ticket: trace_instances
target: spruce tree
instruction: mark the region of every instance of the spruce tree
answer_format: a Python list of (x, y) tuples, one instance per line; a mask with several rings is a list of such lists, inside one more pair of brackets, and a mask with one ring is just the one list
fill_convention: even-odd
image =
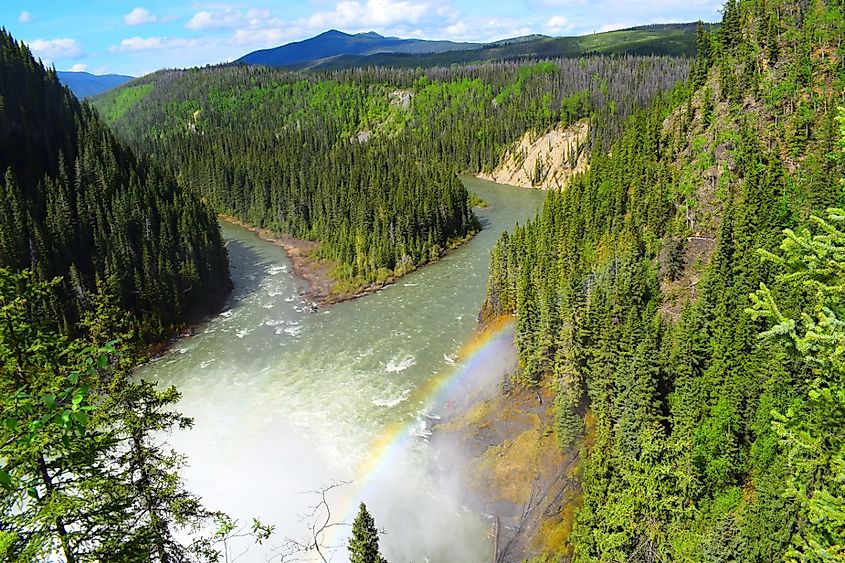
[(198, 312), (209, 312), (230, 287), (227, 256), (215, 215), (193, 193), (179, 189), (173, 176), (165, 173), (151, 161), (138, 158), (118, 140), (91, 106), (80, 102), (58, 82), (55, 72), (34, 60), (28, 48), (0, 28), (0, 129), (3, 133), (0, 142), (0, 266), (15, 271), (29, 269), (42, 281), (63, 278), (49, 290), (55, 295), (41, 315), (54, 319), (55, 327), (72, 337), (81, 336), (78, 326), (100, 284), (104, 282), (120, 308), (129, 311), (138, 336), (149, 341), (162, 337), (166, 328), (183, 322)]
[(361, 502), (359, 507), (359, 511), (353, 523), (352, 532), (352, 536), (349, 542), (348, 549), (351, 563), (386, 563), (386, 561), (381, 555), (379, 551), (378, 529), (376, 528), (375, 521), (368, 511), (365, 504)]
[[(778, 278), (787, 286), (805, 290), (809, 295), (808, 302), (796, 317), (785, 314), (771, 290), (764, 283), (751, 297), (753, 305), (749, 310), (752, 316), (769, 320), (770, 328), (762, 334), (765, 338), (781, 340), (806, 363), (812, 375), (805, 398), (794, 403), (788, 411), (776, 413), (773, 425), (789, 458), (790, 475), (786, 494), (798, 503), (798, 519), (788, 558), (803, 561), (845, 559), (845, 396), (845, 362), (842, 358), (845, 339), (845, 302), (845, 210), (831, 208), (826, 219), (813, 216), (814, 232), (807, 228), (797, 232), (787, 229), (778, 254), (762, 251), (764, 258), (783, 267), (786, 271)], [(845, 153), (845, 108), (840, 108), (837, 120), (841, 123), (842, 149)]]
[[(650, 109), (633, 114), (608, 152), (593, 151), (588, 171), (559, 193), (550, 193), (539, 216), (500, 241), (494, 256), (487, 303), (491, 310), (516, 314), (515, 339), (526, 384), (550, 385), (555, 391), (555, 429), (562, 445), (581, 450), (583, 495), (569, 539), (573, 561), (778, 561), (842, 560), (845, 541), (845, 418), (844, 363), (845, 194), (839, 186), (845, 155), (836, 152), (834, 108), (843, 102), (845, 66), (813, 54), (838, 51), (845, 33), (842, 1), (729, 0), (707, 64), (697, 63), (690, 81), (655, 99)], [(760, 247), (775, 252), (785, 228), (793, 228), (775, 260), (762, 263), (753, 252)], [(806, 218), (827, 207), (834, 210), (809, 229), (799, 228)], [(554, 355), (554, 369), (548, 375), (536, 352)], [(500, 306), (507, 291), (516, 297), (509, 308)], [(559, 307), (557, 330), (546, 313)], [(768, 328), (746, 312), (750, 308), (757, 317), (768, 317)], [(702, 26), (700, 56), (707, 50)], [(670, 256), (677, 266), (662, 268)]]

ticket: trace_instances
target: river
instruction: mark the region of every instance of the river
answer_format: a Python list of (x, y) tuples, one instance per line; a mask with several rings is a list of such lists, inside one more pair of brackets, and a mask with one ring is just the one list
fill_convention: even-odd
[[(255, 515), (276, 526), (276, 535), (263, 546), (251, 548), (239, 561), (265, 561), (281, 553), (283, 538), (306, 539), (309, 508), (320, 499), (311, 492), (336, 482), (345, 482), (326, 496), (333, 520), (350, 522), (362, 500), (385, 532), (379, 542), (388, 561), (479, 562), (491, 559), (490, 520), (461, 506), (452, 487), (461, 487), (458, 475), (450, 480), (431, 470), (438, 464), (426, 439), (432, 422), (478, 390), (493, 388), (515, 361), (507, 328), (478, 340), (476, 317), (484, 296), (491, 250), (500, 233), (533, 215), (544, 199), (544, 193), (465, 178), (464, 183), (490, 204), (478, 213), (484, 228), (471, 242), (377, 293), (315, 311), (298, 296), (304, 287), (290, 274), (290, 264), (282, 249), (239, 227), (224, 224), (234, 289), (223, 311), (193, 336), (177, 342), (169, 353), (139, 370), (140, 377), (178, 386), (184, 397), (179, 408), (196, 421), (193, 429), (170, 436), (169, 442), (190, 460), (183, 474), (190, 489), (200, 495), (209, 508), (222, 510), (246, 523)], [(349, 526), (331, 527), (321, 541), (334, 549), (333, 561), (347, 561), (345, 545)], [(236, 556), (246, 547), (235, 546)]]

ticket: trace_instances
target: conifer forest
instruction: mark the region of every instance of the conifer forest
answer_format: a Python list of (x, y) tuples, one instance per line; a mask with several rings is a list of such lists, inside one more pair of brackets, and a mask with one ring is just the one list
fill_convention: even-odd
[[(288, 561), (589, 562), (845, 562), (845, 3), (841, 0), (727, 0), (711, 23), (650, 25), (571, 38), (529, 34), (488, 44), (331, 32), (260, 52), (262, 63), (210, 57), (206, 65), (159, 69), (80, 100), (43, 52), (44, 40), (24, 41), (18, 31), (34, 17), (24, 10), (0, 34), (0, 561), (83, 563)], [(165, 25), (171, 20), (132, 6), (124, 25)], [(216, 19), (210, 6), (182, 28), (229, 29)], [(105, 49), (117, 62), (142, 37)], [(242, 17), (245, 7), (226, 7), (225, 18)], [(145, 40), (157, 50), (165, 36)], [(399, 2), (408, 11), (426, 2)]]

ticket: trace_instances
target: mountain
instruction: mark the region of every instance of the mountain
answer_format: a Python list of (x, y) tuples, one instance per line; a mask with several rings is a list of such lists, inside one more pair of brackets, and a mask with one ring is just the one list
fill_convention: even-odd
[(132, 315), (131, 331), (142, 340), (157, 340), (172, 326), (186, 321), (195, 313), (204, 314), (229, 290), (228, 261), (216, 217), (193, 193), (179, 189), (174, 178), (148, 159), (140, 158), (114, 136), (93, 107), (81, 103), (59, 83), (57, 73), (35, 60), (26, 45), (15, 41), (6, 31), (0, 31), (0, 174), (0, 267), (15, 271), (30, 270), (37, 281), (63, 280), (49, 300), (50, 311), (37, 311), (45, 319), (53, 319), (60, 330), (73, 335), (81, 332), (79, 321), (105, 299)]
[(565, 58), (589, 55), (660, 55), (690, 57), (695, 55), (695, 23), (649, 25), (576, 37), (551, 37), (537, 34), (500, 40), (488, 43), (454, 43), (446, 41), (428, 41), (409, 39), (386, 38), (374, 33), (350, 35), (333, 30), (304, 41), (248, 54), (236, 62), (302, 69), (328, 70), (372, 66), (386, 66), (406, 68), (426, 68), (487, 61), (538, 58)]
[(95, 95), (115, 88), (135, 78), (131, 76), (114, 74), (100, 75), (96, 75), (85, 72), (63, 71), (57, 71), (57, 75), (59, 79), (64, 85), (69, 87), (74, 94), (80, 99)]
[(269, 49), (254, 51), (240, 58), (237, 62), (249, 64), (258, 64), (274, 67), (284, 67), (296, 65), (304, 65), (336, 56), (350, 55), (355, 56), (386, 52), (412, 54), (433, 53), (457, 50), (479, 49), (482, 45), (473, 43), (457, 43), (449, 41), (431, 41), (415, 39), (404, 39), (393, 37), (385, 37), (373, 32), (351, 35), (335, 30), (330, 30), (312, 38)]
[(552, 37), (537, 35), (502, 40), (485, 44), (476, 49), (456, 50), (421, 54), (396, 52), (383, 52), (361, 55), (344, 55), (301, 64), (315, 70), (331, 70), (356, 67), (385, 66), (408, 68), (425, 68), (490, 61), (547, 58), (567, 58), (591, 55), (661, 55), (681, 57), (690, 57), (695, 55), (695, 24), (691, 23), (654, 25), (575, 37)]

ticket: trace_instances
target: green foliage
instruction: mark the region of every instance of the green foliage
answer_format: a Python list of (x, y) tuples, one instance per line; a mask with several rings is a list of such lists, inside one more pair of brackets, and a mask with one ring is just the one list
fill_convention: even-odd
[(191, 546), (191, 552), (198, 554), (203, 560), (209, 563), (214, 563), (234, 561), (244, 554), (232, 554), (232, 542), (246, 538), (261, 546), (270, 538), (275, 530), (275, 526), (267, 525), (254, 517), (249, 525), (242, 525), (236, 520), (224, 514), (216, 514), (214, 520), (215, 529), (212, 535), (195, 541)]
[[(843, 211), (834, 210), (828, 219), (812, 219), (812, 229), (795, 228), (816, 210), (843, 206), (843, 160), (833, 108), (842, 105), (845, 77), (840, 57), (845, 25), (840, 1), (731, 0), (725, 6), (723, 23), (713, 38), (703, 26), (699, 28), (699, 55), (687, 83), (676, 87), (627, 119), (623, 132), (607, 152), (593, 151), (589, 171), (573, 180), (564, 192), (549, 192), (542, 212), (528, 224), (502, 236), (493, 251), (485, 314), (514, 314), (519, 364), (518, 383), (549, 385), (555, 392), (555, 431), (563, 448), (581, 443), (583, 501), (570, 537), (574, 561), (716, 561), (837, 560), (842, 558), (843, 440), (842, 366)], [(770, 259), (761, 263), (757, 249)]]
[(99, 104), (98, 108), (106, 122), (113, 122), (119, 119), (134, 105), (152, 92), (154, 85), (150, 84), (140, 84), (135, 86), (128, 86), (108, 92), (103, 95)]
[(379, 66), (384, 67), (413, 69), (465, 65), (482, 62), (521, 60), (543, 60), (559, 58), (576, 58), (600, 55), (615, 57), (636, 56), (667, 56), (683, 58), (690, 58), (695, 55), (696, 47), (695, 23), (646, 25), (633, 28), (574, 37), (538, 37), (534, 39), (495, 42), (480, 49), (460, 50), (430, 54), (390, 53), (377, 53), (361, 56), (341, 56), (322, 61), (309, 61), (303, 65), (310, 69), (322, 71)]
[(469, 198), (469, 205), (473, 208), (485, 208), (489, 206), (486, 201), (482, 199), (479, 195), (473, 192), (469, 192), (468, 196)]
[(696, 59), (691, 71), (690, 80), (693, 87), (696, 88), (700, 87), (706, 79), (713, 62), (713, 40), (712, 35), (703, 22), (699, 21), (696, 25)]
[(352, 529), (352, 535), (348, 544), (349, 558), (351, 563), (386, 563), (386, 561), (381, 555), (379, 551), (378, 529), (377, 529), (373, 518), (368, 511), (363, 501), (359, 507), (359, 511), (353, 522)]
[(561, 123), (565, 126), (573, 123), (579, 119), (590, 115), (591, 111), (590, 104), (590, 90), (585, 90), (564, 98), (561, 102), (561, 116), (560, 114)]
[[(214, 215), (194, 196), (178, 189), (173, 178), (148, 161), (138, 159), (113, 136), (89, 105), (81, 104), (59, 85), (54, 72), (36, 62), (26, 46), (2, 31), (0, 35), (0, 130), (0, 168), (4, 173), (0, 195), (0, 512), (0, 552), (4, 561), (45, 561), (60, 558), (68, 563), (107, 561), (168, 563), (205, 557), (202, 529), (216, 516), (184, 489), (180, 475), (185, 459), (161, 443), (161, 436), (192, 424), (174, 408), (179, 392), (129, 378), (140, 343), (160, 337), (168, 326), (207, 306), (229, 288), (226, 254)], [(125, 105), (150, 89), (141, 86), (122, 99)], [(187, 534), (201, 537), (194, 545), (182, 543)], [(255, 535), (267, 534), (267, 527), (258, 527)]]
[(551, 75), (558, 73), (559, 69), (553, 62), (541, 62), (535, 64), (523, 66), (518, 69), (516, 79), (513, 83), (504, 88), (494, 99), (499, 104), (506, 102), (510, 97), (517, 97), (521, 96), (523, 83), (536, 75), (546, 74)]
[(808, 292), (809, 302), (797, 318), (786, 317), (769, 288), (764, 283), (751, 297), (753, 305), (750, 312), (754, 318), (766, 318), (771, 326), (761, 337), (782, 340), (806, 362), (813, 377), (808, 386), (806, 399), (795, 403), (785, 412), (775, 412), (773, 424), (788, 455), (790, 475), (786, 492), (798, 505), (798, 524), (787, 559), (798, 561), (821, 561), (845, 558), (845, 386), (845, 324), (841, 319), (845, 318), (845, 259), (845, 231), (841, 228), (845, 220), (845, 212), (839, 209), (830, 209), (827, 220), (814, 216), (815, 233), (805, 229), (797, 233), (787, 229), (778, 255), (766, 252), (765, 257), (783, 267), (786, 273), (779, 276), (778, 281)]
[[(60, 553), (68, 563), (102, 561), (182, 561), (198, 550), (177, 540), (187, 531), (196, 532), (213, 517), (194, 496), (184, 490), (179, 473), (185, 463), (182, 457), (160, 444), (160, 435), (192, 424), (173, 408), (180, 396), (175, 389), (158, 390), (153, 382), (132, 382), (118, 344), (68, 339), (58, 334), (38, 312), (43, 301), (51, 298), (56, 281), (39, 283), (29, 272), (13, 273), (0, 267), (0, 497), (0, 511), (3, 515), (2, 551), (9, 561), (40, 561)], [(89, 324), (114, 325), (115, 319), (89, 319)]]

